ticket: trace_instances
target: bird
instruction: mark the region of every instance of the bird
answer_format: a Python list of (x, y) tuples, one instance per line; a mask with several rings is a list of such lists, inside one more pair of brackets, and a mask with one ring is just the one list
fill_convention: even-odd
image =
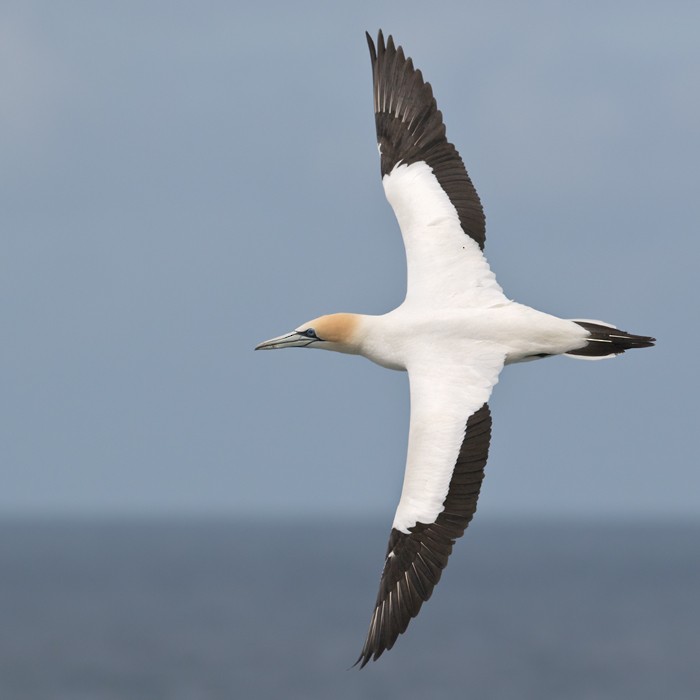
[(366, 32), (372, 68), (374, 114), (383, 188), (400, 227), (406, 254), (407, 278), (405, 299), (397, 308), (383, 315), (336, 313), (315, 318), (284, 334), (261, 343), (254, 349), (309, 348), (361, 355), (383, 367), (408, 373), (410, 414), (404, 479), (367, 635), (357, 662), (361, 668), (390, 649), (433, 592), (455, 544), (475, 515), (490, 444), (492, 419), (488, 402), (503, 366), (558, 355), (594, 360), (614, 357), (630, 349), (653, 346), (655, 338), (631, 334), (603, 321), (558, 318), (508, 299), (484, 256), (485, 220), (482, 205), (457, 149), (446, 137), (446, 129), (430, 85), (389, 34), (386, 42), (380, 29), (376, 41)]

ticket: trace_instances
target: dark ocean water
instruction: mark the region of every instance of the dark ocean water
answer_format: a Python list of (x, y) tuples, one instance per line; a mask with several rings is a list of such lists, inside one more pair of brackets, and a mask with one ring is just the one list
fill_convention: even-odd
[(475, 698), (492, 700), (571, 700), (644, 699), (697, 700), (700, 696), (700, 524), (609, 523), (605, 524), (475, 522), (458, 546), (435, 594), (392, 651), (363, 670), (349, 669), (359, 653), (371, 612), (388, 533), (386, 524), (350, 522), (265, 523), (224, 521), (105, 522), (4, 521), (0, 530), (0, 699), (102, 700), (217, 699)]

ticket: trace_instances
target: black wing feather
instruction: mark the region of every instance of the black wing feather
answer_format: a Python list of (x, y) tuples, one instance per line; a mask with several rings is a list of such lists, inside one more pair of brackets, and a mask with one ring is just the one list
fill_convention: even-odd
[(377, 599), (365, 643), (357, 663), (363, 668), (370, 659), (377, 660), (385, 650), (392, 648), (398, 636), (405, 631), (411, 619), (417, 615), (423, 603), (429, 599), (446, 565), (456, 539), (461, 537), (475, 513), (487, 459), (491, 432), (491, 416), (488, 404), (484, 405), (467, 420), (465, 433), (442, 511), (433, 523), (417, 523), (408, 534), (392, 528)]
[(424, 81), (420, 70), (414, 69), (411, 59), (405, 57), (401, 47), (396, 48), (392, 36), (386, 42), (380, 29), (376, 47), (368, 32), (367, 37), (372, 65), (374, 89), (374, 104), (377, 138), (381, 153), (381, 175), (386, 175), (399, 163), (409, 164), (424, 161), (431, 167), (441, 186), (457, 210), (462, 229), (483, 249), (485, 240), (485, 219), (481, 203), (460, 156), (453, 144), (447, 141), (445, 127), (430, 85)]

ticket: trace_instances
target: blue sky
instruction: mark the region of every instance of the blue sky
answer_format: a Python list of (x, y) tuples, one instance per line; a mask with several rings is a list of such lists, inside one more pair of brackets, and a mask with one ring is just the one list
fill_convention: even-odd
[(483, 201), (487, 218), (486, 253), (507, 295), (560, 316), (601, 319), (659, 339), (657, 348), (594, 364), (560, 358), (506, 368), (491, 400), (495, 429), (479, 515), (604, 517), (696, 515), (700, 508), (697, 440), (696, 295), (700, 99), (697, 89), (699, 7), (694, 3), (445, 2), (305, 3), (92, 3), (6, 2), (0, 10), (0, 179), (0, 318), (2, 322), (0, 436), (3, 456), (0, 513), (346, 515), (393, 516), (402, 479), (408, 416), (407, 378), (353, 357), (308, 352), (252, 353), (253, 345), (327, 311), (383, 313), (401, 302), (406, 280), (399, 230), (381, 189), (372, 115), (371, 80), (364, 30), (391, 32), (432, 84), (445, 120)]

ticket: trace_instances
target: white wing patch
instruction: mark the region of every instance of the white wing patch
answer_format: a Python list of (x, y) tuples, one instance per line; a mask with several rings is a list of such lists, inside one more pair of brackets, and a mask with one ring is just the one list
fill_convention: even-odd
[(399, 163), (383, 179), (385, 194), (394, 211), (402, 233), (406, 250), (408, 274), (406, 302), (423, 306), (452, 307), (488, 307), (504, 303), (508, 301), (476, 242), (462, 230), (457, 211), (427, 163), (421, 161), (408, 165)]
[(499, 346), (477, 341), (462, 342), (445, 358), (439, 353), (431, 353), (430, 360), (408, 363), (410, 387), (411, 411), (407, 460), (401, 497), (392, 526), (405, 534), (418, 522), (433, 523), (441, 511), (449, 489), (450, 482), (464, 437), (468, 418), (487, 402), (505, 361), (505, 352)]

